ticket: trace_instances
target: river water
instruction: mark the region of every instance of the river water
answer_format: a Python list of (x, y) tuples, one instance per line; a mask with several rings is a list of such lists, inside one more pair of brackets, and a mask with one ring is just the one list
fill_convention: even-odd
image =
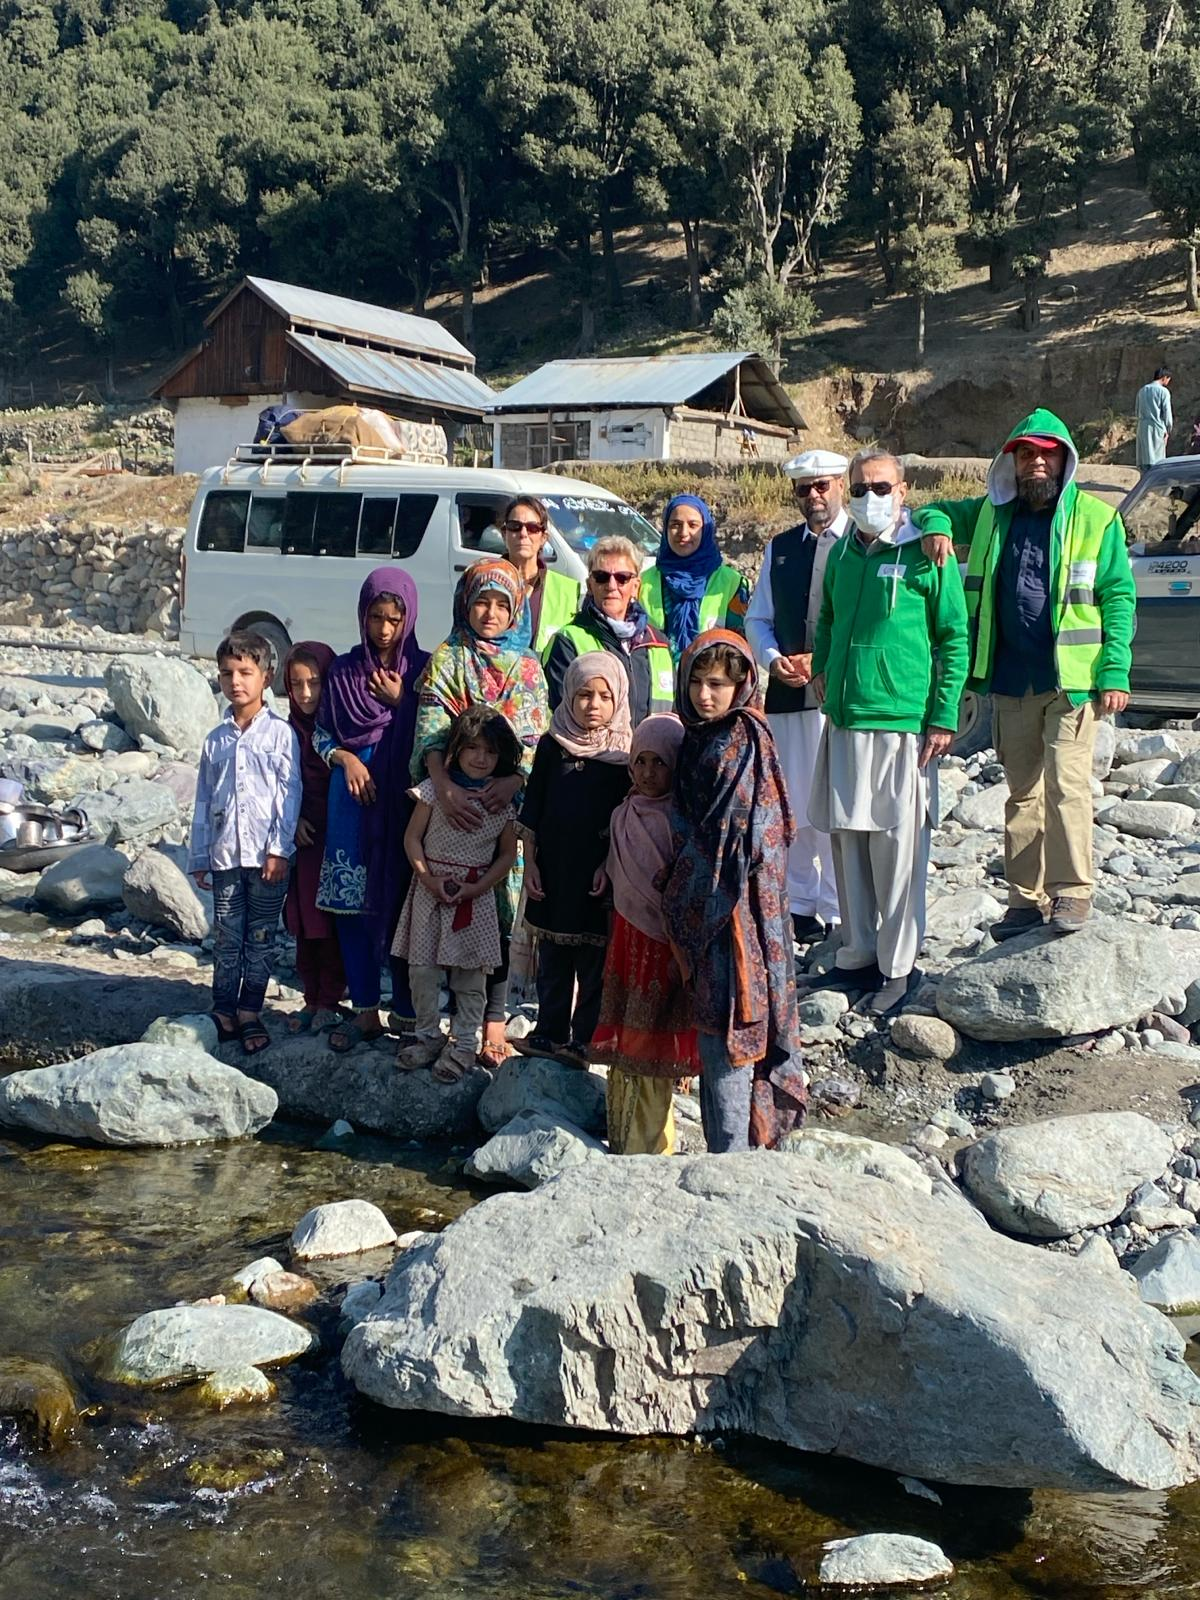
[[(309, 1206), (356, 1195), (380, 1204), (397, 1230), (442, 1227), (475, 1201), (453, 1158), (361, 1138), (346, 1153), (315, 1150), (312, 1129), (274, 1127), (258, 1141), (199, 1149), (123, 1152), (0, 1138), (0, 1352), (59, 1364), (92, 1408), (65, 1448), (41, 1451), (0, 1417), (0, 1595), (6, 1600), (75, 1596), (146, 1600), (196, 1596), (211, 1582), (225, 1600), (282, 1593), (366, 1600), (382, 1596), (592, 1597), (745, 1600), (797, 1592), (814, 1573), (823, 1540), (865, 1531), (911, 1532), (940, 1542), (959, 1570), (944, 1592), (958, 1600), (1022, 1597), (1200, 1597), (1200, 1492), (1112, 1497), (943, 1489), (941, 1506), (906, 1492), (891, 1474), (744, 1441), (614, 1440), (393, 1414), (359, 1400), (339, 1375), (336, 1319), (318, 1316), (322, 1352), (275, 1373), (279, 1394), (270, 1404), (207, 1412), (189, 1389), (155, 1393), (107, 1388), (95, 1377), (95, 1342), (145, 1310), (208, 1294), (256, 1255), (285, 1256), (291, 1226)], [(987, 1426), (987, 1417), (962, 1416), (962, 1427)]]

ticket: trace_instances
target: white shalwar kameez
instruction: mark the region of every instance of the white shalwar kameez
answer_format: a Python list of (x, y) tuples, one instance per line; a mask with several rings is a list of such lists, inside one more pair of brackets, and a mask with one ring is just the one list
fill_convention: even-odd
[[(790, 913), (817, 917), (828, 926), (838, 922), (840, 914), (830, 837), (808, 823), (812, 779), (826, 719), (818, 707), (795, 712), (768, 714), (796, 827), (796, 836), (788, 851), (787, 880)], [(758, 663), (767, 669), (782, 655), (774, 631), (774, 600), (771, 587), (771, 564), (768, 546), (745, 618), (745, 634)], [(831, 549), (850, 524), (843, 510), (817, 539), (806, 618), (810, 652), (819, 616), (824, 575)]]

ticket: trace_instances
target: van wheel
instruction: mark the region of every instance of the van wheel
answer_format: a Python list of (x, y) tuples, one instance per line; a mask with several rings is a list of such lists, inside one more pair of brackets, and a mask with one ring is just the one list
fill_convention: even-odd
[(993, 742), (992, 723), (992, 704), (990, 696), (980, 696), (968, 690), (963, 695), (957, 732), (949, 753), (965, 758), (991, 747)]
[(273, 661), (272, 689), (276, 696), (286, 697), (286, 685), (284, 679), (284, 662), (292, 643), (286, 628), (273, 617), (254, 617), (237, 621), (236, 627), (257, 633), (271, 645)]

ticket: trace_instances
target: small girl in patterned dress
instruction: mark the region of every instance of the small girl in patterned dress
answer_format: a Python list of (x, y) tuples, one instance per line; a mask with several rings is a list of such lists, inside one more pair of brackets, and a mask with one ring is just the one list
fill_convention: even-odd
[[(409, 792), (416, 805), (403, 840), (414, 873), (397, 927), (391, 953), (408, 960), (416, 1023), (416, 1042), (400, 1049), (396, 1064), (405, 1071), (431, 1066), (438, 1082), (456, 1082), (475, 1064), (478, 1035), (483, 1021), (487, 975), (501, 965), (500, 931), (494, 889), (507, 875), (517, 857), (516, 815), (511, 803), (495, 814), (485, 813), (482, 824), (472, 832), (454, 826), (441, 804), (433, 781), (427, 778)], [(518, 774), (524, 751), (508, 721), (492, 707), (477, 704), (460, 714), (445, 749), (444, 769), (455, 786), (481, 790), (491, 779)], [(456, 999), (450, 1039), (444, 1043), (440, 1028), (439, 994), (444, 970)]]

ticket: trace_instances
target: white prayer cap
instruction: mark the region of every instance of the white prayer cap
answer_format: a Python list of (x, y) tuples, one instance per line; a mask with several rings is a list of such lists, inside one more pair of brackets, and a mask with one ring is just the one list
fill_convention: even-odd
[(849, 463), (846, 457), (831, 451), (820, 449), (810, 449), (786, 461), (782, 467), (783, 473), (791, 479), (805, 478), (840, 477), (846, 474)]

